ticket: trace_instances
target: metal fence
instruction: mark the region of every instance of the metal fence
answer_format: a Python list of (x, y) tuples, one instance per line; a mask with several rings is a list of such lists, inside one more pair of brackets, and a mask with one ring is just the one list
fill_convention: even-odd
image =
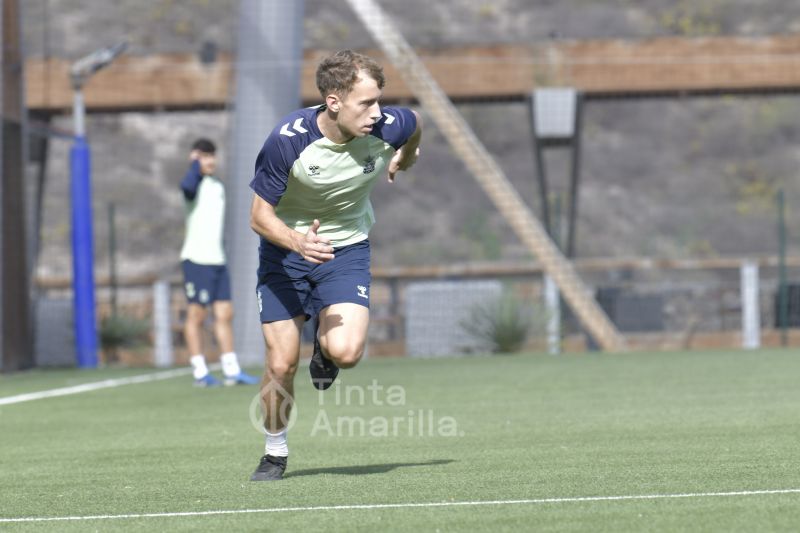
[[(790, 258), (787, 273), (787, 318), (785, 336), (780, 319), (778, 266), (775, 258), (665, 262), (661, 264), (647, 260), (577, 262), (598, 301), (634, 349), (651, 350), (705, 348), (732, 348), (767, 346), (800, 346), (800, 258)], [(476, 352), (475, 341), (468, 336), (470, 309), (513, 293), (531, 312), (532, 325), (526, 349), (547, 352), (546, 334), (543, 321), (548, 312), (544, 301), (542, 273), (533, 265), (521, 263), (482, 263), (431, 267), (375, 269), (371, 297), (371, 317), (368, 352), (370, 356), (393, 355), (428, 355)], [(122, 281), (116, 289), (119, 315), (152, 324), (146, 344), (120, 351), (120, 362), (130, 364), (169, 364), (163, 357), (171, 357), (173, 363), (184, 364), (188, 359), (182, 335), (185, 303), (182, 287), (178, 279), (145, 279)], [(62, 282), (40, 280), (37, 338), (37, 363), (64, 365), (71, 364), (71, 290)], [(559, 328), (562, 352), (598, 349), (565, 306)], [(748, 264), (757, 266), (755, 308), (757, 344), (746, 345), (747, 303), (743, 293), (742, 268)], [(98, 314), (100, 320), (111, 315), (111, 288), (101, 284), (98, 293)], [(211, 359), (218, 355), (209, 327), (205, 339)], [(159, 304), (157, 294), (168, 286), (168, 302)], [(308, 338), (302, 356), (311, 355)], [(252, 353), (253, 361), (264, 353)]]

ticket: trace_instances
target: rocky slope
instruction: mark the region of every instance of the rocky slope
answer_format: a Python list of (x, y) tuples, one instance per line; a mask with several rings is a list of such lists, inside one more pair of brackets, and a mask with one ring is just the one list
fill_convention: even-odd
[[(776, 253), (774, 194), (779, 189), (786, 190), (791, 225), (800, 226), (793, 204), (800, 202), (800, 148), (800, 101), (795, 94), (782, 96), (588, 101), (586, 109), (577, 255), (582, 256), (701, 256)], [(800, 4), (791, 1), (705, 0), (696, 1), (564, 0), (424, 1), (382, 2), (415, 46), (505, 42), (540, 42), (548, 39), (643, 38), (661, 35), (732, 35), (753, 36), (800, 31)], [(92, 115), (87, 123), (93, 149), (95, 224), (98, 272), (104, 272), (107, 260), (106, 205), (116, 204), (121, 268), (126, 275), (174, 270), (183, 230), (183, 207), (177, 184), (184, 170), (186, 151), (193, 138), (201, 134), (221, 141), (223, 163), (230, 116), (224, 112)], [(379, 221), (373, 232), (376, 264), (419, 264), (488, 259), (522, 259), (527, 253), (429, 121), (419, 164), (394, 187), (378, 185), (373, 196)], [(74, 57), (127, 37), (132, 55), (168, 51), (196, 52), (208, 41), (227, 51), (234, 49), (238, 2), (234, 0), (124, 0), (102, 4), (89, 0), (23, 0), (26, 54)], [(527, 109), (523, 103), (461, 104), (465, 117), (534, 209), (539, 210)], [(69, 271), (68, 142), (55, 139), (51, 146), (43, 223), (47, 227), (38, 272), (56, 277)], [(374, 46), (343, 0), (306, 0), (305, 46), (327, 48)], [(565, 199), (567, 164), (564, 154), (553, 153), (548, 160), (554, 191)], [(800, 231), (790, 232), (792, 252), (800, 252)], [(58, 117), (54, 125), (69, 128), (70, 117)]]

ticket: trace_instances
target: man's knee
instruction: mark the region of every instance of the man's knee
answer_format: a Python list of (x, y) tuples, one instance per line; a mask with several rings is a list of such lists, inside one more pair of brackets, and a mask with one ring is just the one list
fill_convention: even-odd
[(221, 323), (231, 323), (233, 316), (233, 306), (228, 302), (216, 302), (214, 305), (214, 318), (216, 322)]
[(346, 369), (353, 367), (358, 363), (362, 356), (364, 351), (364, 343), (360, 342), (349, 342), (346, 340), (341, 341), (337, 340), (333, 340), (322, 344), (324, 350), (329, 359), (335, 363), (337, 367)]
[(298, 364), (285, 358), (273, 357), (269, 357), (267, 366), (269, 375), (272, 379), (282, 380), (292, 379), (297, 372)]
[(206, 309), (202, 306), (195, 304), (193, 304), (188, 307), (186, 315), (185, 323), (195, 326), (202, 325), (206, 317)]

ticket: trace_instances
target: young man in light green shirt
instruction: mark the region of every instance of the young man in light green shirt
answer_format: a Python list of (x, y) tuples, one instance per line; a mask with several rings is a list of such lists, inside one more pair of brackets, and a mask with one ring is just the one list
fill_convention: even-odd
[(220, 386), (220, 382), (209, 372), (203, 352), (203, 326), (207, 312), (206, 307), (211, 305), (214, 317), (214, 333), (220, 349), (225, 385), (256, 384), (259, 379), (242, 372), (234, 348), (232, 325), (233, 309), (230, 299), (230, 283), (223, 246), (225, 207), (225, 190), (223, 184), (214, 174), (216, 167), (216, 149), (213, 143), (206, 139), (198, 139), (193, 145), (190, 155), (190, 166), (180, 185), (186, 202), (186, 233), (180, 256), (184, 278), (184, 287), (188, 303), (184, 328), (184, 336), (189, 354), (196, 386)]
[(364, 352), (369, 321), (370, 253), (368, 233), (376, 219), (368, 195), (379, 177), (387, 174), (392, 183), (397, 172), (411, 167), (417, 159), (422, 129), (420, 116), (410, 109), (380, 106), (384, 77), (381, 67), (372, 59), (345, 49), (322, 61), (317, 71), (317, 84), (324, 102), (321, 106), (298, 110), (284, 117), (268, 137), (257, 159), (255, 176), (250, 185), (255, 192), (251, 210), (251, 226), (261, 237), (257, 292), (261, 322), (268, 354), (262, 389), (266, 436), (265, 453), (251, 481), (282, 479), (288, 455), (286, 428), (293, 398), (293, 382), (298, 363), (301, 331), (306, 320), (316, 316), (315, 348), (309, 368), (313, 385), (320, 390), (328, 389), (341, 368), (355, 367)]

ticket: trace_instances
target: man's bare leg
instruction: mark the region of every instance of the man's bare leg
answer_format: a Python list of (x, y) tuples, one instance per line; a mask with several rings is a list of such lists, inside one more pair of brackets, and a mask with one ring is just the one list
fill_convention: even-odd
[(261, 324), (268, 351), (264, 374), (262, 380), (261, 396), (266, 436), (265, 453), (258, 468), (250, 478), (254, 481), (282, 480), (288, 455), (287, 436), (287, 429), (293, 401), (293, 380), (298, 367), (301, 332), (305, 320), (305, 316), (297, 316), (292, 319)]
[(319, 315), (319, 323), (316, 333), (314, 349), (309, 366), (312, 384), (319, 390), (327, 390), (335, 380), (341, 368), (350, 368), (356, 365), (364, 353), (369, 317), (369, 309), (361, 305), (352, 303), (341, 303), (331, 305), (323, 308)]
[(259, 378), (243, 372), (239, 364), (238, 357), (234, 349), (234, 345), (232, 321), (234, 312), (231, 301), (227, 300), (216, 301), (213, 303), (214, 321), (214, 334), (221, 352), (220, 361), (221, 363), (226, 385), (234, 385), (238, 384), (249, 385), (254, 385), (259, 383)]
[(233, 308), (231, 301), (216, 301), (213, 303), (214, 325), (214, 334), (221, 352), (224, 353), (234, 352), (234, 346), (232, 326)]
[(351, 303), (332, 304), (320, 311), (320, 323), (318, 335), (323, 354), (340, 368), (350, 368), (356, 365), (363, 355), (366, 343), (369, 320), (369, 309), (362, 305)]
[(189, 303), (187, 309), (183, 332), (188, 351), (196, 385), (207, 386), (212, 386), (219, 385), (219, 381), (210, 374), (208, 369), (203, 351), (203, 327), (207, 312), (206, 308), (203, 305), (195, 303)]
[(207, 312), (205, 306), (195, 303), (189, 303), (187, 309), (183, 332), (186, 345), (190, 356), (194, 355), (203, 354), (203, 325)]

